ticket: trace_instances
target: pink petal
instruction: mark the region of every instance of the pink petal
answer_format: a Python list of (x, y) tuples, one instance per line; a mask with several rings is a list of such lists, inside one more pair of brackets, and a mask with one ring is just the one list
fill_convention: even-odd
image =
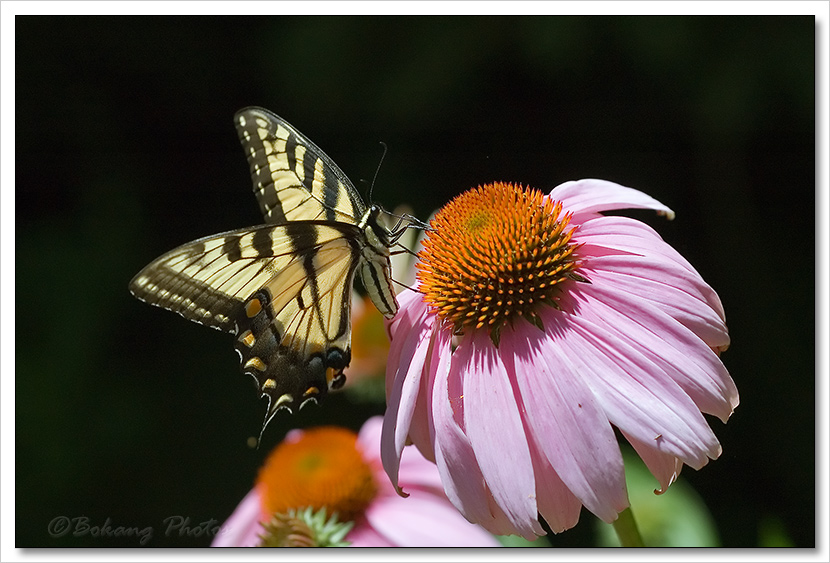
[(401, 476), (401, 487), (408, 491), (412, 489), (433, 490), (440, 491), (443, 496), (443, 484), (441, 480), (440, 475), (434, 462), (429, 460), (423, 456), (419, 450), (414, 447), (410, 446), (403, 449), (401, 457), (400, 466)]
[(720, 445), (700, 412), (685, 392), (657, 365), (633, 347), (580, 315), (569, 315), (568, 322), (570, 330), (558, 336), (558, 348), (567, 348), (567, 353), (575, 367), (594, 392), (611, 422), (622, 430), (643, 441), (652, 440), (659, 450), (678, 457), (697, 470), (708, 462), (707, 456), (715, 460), (721, 453)]
[(390, 331), (396, 330), (397, 326), (402, 323), (411, 325), (413, 320), (423, 315), (426, 309), (426, 305), (423, 300), (423, 295), (420, 293), (411, 289), (406, 288), (397, 294), (397, 300), (399, 304), (399, 308), (398, 312), (392, 320), (388, 321)]
[(658, 450), (648, 443), (637, 439), (625, 432), (622, 433), (636, 451), (652, 474), (658, 481), (661, 489), (654, 491), (660, 494), (666, 491), (671, 484), (676, 480), (680, 473), (683, 465), (681, 460), (669, 454), (664, 453)]
[(246, 495), (231, 515), (221, 527), (211, 543), (211, 547), (252, 547), (258, 545), (260, 541), (259, 535), (265, 532), (260, 522), (262, 517), (261, 498), (256, 486)]
[(355, 522), (355, 524), (351, 531), (347, 534), (345, 539), (350, 542), (350, 547), (399, 547), (393, 543), (378, 532), (367, 522), (366, 518), (361, 516)]
[[(424, 457), (416, 448), (410, 446), (404, 448), (400, 457), (399, 472), (399, 485), (406, 491), (417, 489), (425, 491), (432, 491), (441, 496), (444, 495), (441, 479), (435, 464)], [(383, 418), (379, 416), (375, 416), (366, 421), (361, 429), (358, 439), (358, 443), (364, 457), (377, 472), (374, 476), (380, 490), (380, 494), (396, 495), (395, 490), (386, 475), (380, 461), (380, 448)]]
[(564, 211), (573, 211), (575, 216), (584, 213), (595, 213), (608, 210), (640, 208), (647, 209), (653, 209), (673, 220), (675, 214), (672, 210), (644, 193), (612, 182), (596, 179), (584, 179), (564, 183), (553, 189), (549, 195), (552, 199), (562, 201)]
[(449, 367), (452, 354), (451, 345), (451, 330), (439, 322), (435, 322), (432, 328), (429, 347), (424, 367), (426, 377), (421, 377), (421, 386), (417, 393), (417, 398), (409, 431), (409, 438), (427, 460), (435, 462), (434, 447), (434, 431), (431, 412), (432, 389), (436, 378), (446, 378), (449, 371)]
[(387, 362), (386, 393), (388, 399), (394, 379), (389, 375), (390, 371), (400, 365), (403, 340), (399, 335), (404, 335), (410, 332), (415, 325), (427, 314), (427, 308), (420, 294), (411, 290), (406, 289), (397, 296), (399, 307), (398, 313), (392, 320), (387, 322), (387, 332), (391, 342)]
[(649, 303), (599, 283), (591, 284), (579, 284), (577, 290), (572, 292), (573, 297), (581, 296), (587, 306), (580, 307), (580, 314), (595, 323), (602, 326), (616, 337), (637, 349), (656, 364), (690, 396), (700, 411), (718, 416), (725, 423), (739, 402), (737, 389), (722, 362), (700, 338), (684, 326)]
[(454, 353), (450, 371), (459, 370), (463, 382), (464, 420), (466, 431), (480, 468), (497, 504), (502, 508), (519, 535), (528, 539), (545, 534), (538, 522), (535, 498), (535, 481), (528, 443), (509, 375), (497, 352), (486, 333), (479, 331), (468, 334)]
[(693, 280), (694, 293), (698, 294), (715, 312), (723, 323), (725, 319), (722, 304), (717, 294), (702, 278), (690, 263), (672, 247), (663, 241), (657, 233), (644, 223), (625, 217), (600, 217), (581, 223), (573, 241), (586, 245), (586, 249), (580, 251), (581, 255), (590, 257), (591, 253), (586, 252), (587, 248), (598, 247), (612, 248), (625, 253), (646, 256), (651, 260), (665, 260), (681, 268), (680, 277), (691, 276)]
[(404, 547), (494, 547), (500, 545), (495, 538), (480, 527), (469, 523), (446, 499), (431, 494), (414, 491), (408, 498), (393, 496), (376, 499), (367, 510), (365, 515), (372, 528), (394, 545)]
[(608, 523), (615, 520), (618, 513), (628, 506), (622, 458), (612, 427), (592, 391), (583, 381), (581, 359), (572, 356), (568, 340), (571, 333), (561, 322), (561, 318), (552, 315), (544, 319), (546, 338), (536, 328), (526, 323), (517, 325), (514, 331), (503, 332), (501, 348), (513, 350), (518, 386), (526, 413), (527, 423), (535, 438), (536, 445), (564, 483), (589, 510)]
[(532, 457), (534, 464), (534, 473), (537, 479), (536, 494), (538, 510), (540, 514), (554, 533), (559, 533), (575, 526), (579, 519), (582, 503), (571, 491), (561, 479), (544, 455), (540, 452), (534, 440), (531, 444)]
[(627, 217), (601, 215), (580, 223), (574, 241), (583, 244), (600, 246), (622, 251), (617, 253), (654, 256), (671, 261), (684, 268), (695, 276), (700, 276), (692, 265), (670, 245), (666, 243), (658, 233), (647, 224)]
[(446, 494), (455, 507), (470, 521), (481, 525), (490, 532), (500, 535), (513, 533), (513, 529), (503, 512), (492, 500), (492, 496), (485, 482), (472, 448), (453, 411), (453, 404), (460, 405), (460, 382), (453, 385), (455, 390), (450, 395), (449, 386), (449, 377), (437, 377), (433, 388), (432, 409), (435, 432), (435, 454), (436, 462)]
[(387, 380), (393, 381), (387, 403), (388, 407), (384, 419), (381, 447), (385, 453), (382, 457), (386, 471), (395, 486), (398, 481), (398, 466), (401, 453), (408, 437), (412, 418), (419, 392), (421, 379), (427, 354), (430, 347), (431, 323), (434, 319), (425, 314), (415, 319), (408, 331), (393, 340), (391, 346), (395, 348), (395, 355), (401, 357), (401, 361), (387, 364)]
[[(405, 447), (400, 458), (400, 486), (407, 491), (417, 490), (418, 494), (430, 493), (446, 500), (440, 476), (435, 464), (427, 460), (413, 447)], [(365, 459), (373, 469), (376, 483), (379, 489), (378, 495), (397, 497), (397, 492), (385, 473), (381, 463), (379, 446), (381, 441), (383, 418), (379, 416), (373, 416), (363, 424), (358, 437), (358, 445)]]
[(614, 288), (619, 291), (623, 291), (653, 304), (671, 317), (676, 319), (695, 333), (709, 346), (727, 348), (730, 339), (722, 318), (708, 305), (706, 293), (711, 290), (701, 279), (690, 276), (684, 270), (665, 261), (642, 256), (605, 256), (589, 259), (579, 270), (595, 284)]

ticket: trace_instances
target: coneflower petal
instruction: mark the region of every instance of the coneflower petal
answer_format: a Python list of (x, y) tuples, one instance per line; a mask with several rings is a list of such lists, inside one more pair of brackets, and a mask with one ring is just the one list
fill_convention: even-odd
[(576, 181), (570, 181), (559, 185), (550, 192), (549, 197), (562, 202), (565, 209), (573, 212), (577, 221), (581, 219), (578, 215), (618, 209), (653, 209), (666, 216), (670, 219), (674, 217), (674, 212), (669, 208), (643, 192), (604, 180), (596, 179), (583, 179)]
[(470, 443), (454, 415), (449, 398), (449, 377), (436, 379), (432, 392), (432, 412), (434, 427), (436, 463), (448, 498), (468, 520), (480, 523), (492, 533), (501, 534), (511, 533), (512, 529), (499, 511), (491, 511), (489, 500), (491, 496)]
[(389, 406), (384, 416), (394, 422), (384, 425), (381, 439), (384, 467), (393, 484), (397, 487), (397, 479), (400, 456), (407, 441), (413, 414), (418, 399), (421, 377), (424, 370), (424, 365), (430, 345), (429, 336), (432, 328), (427, 322), (426, 316), (422, 316), (416, 323), (410, 326), (404, 339), (399, 339), (394, 354), (410, 360), (394, 364), (389, 363), (387, 367), (395, 372), (391, 378), (393, 382), (387, 401)]
[(554, 533), (558, 533), (574, 527), (579, 519), (582, 503), (562, 480), (536, 444), (535, 435), (531, 435), (532, 439), (530, 444), (534, 473), (537, 479), (536, 488), (536, 498), (538, 510), (540, 514)]
[(730, 339), (724, 323), (706, 301), (703, 285), (678, 271), (677, 267), (660, 260), (635, 256), (604, 256), (590, 260), (584, 270), (592, 281), (599, 285), (613, 288), (619, 292), (623, 291), (646, 302), (651, 303), (690, 329), (709, 346), (724, 349), (729, 345)]
[(555, 335), (556, 342), (546, 345), (532, 345), (534, 327), (519, 327), (503, 336), (503, 345), (512, 351), (516, 370), (524, 374), (533, 373), (533, 377), (517, 377), (517, 384), (526, 413), (527, 423), (541, 452), (562, 480), (585, 506), (600, 518), (608, 522), (615, 520), (617, 513), (628, 506), (622, 458), (616, 438), (607, 416), (581, 372), (585, 369), (584, 361), (568, 346), (569, 330), (554, 319), (545, 319), (546, 333)]
[(569, 338), (560, 341), (568, 346), (573, 356), (579, 358), (578, 370), (599, 399), (610, 423), (642, 440), (653, 440), (657, 448), (678, 457), (696, 470), (707, 463), (709, 458), (716, 459), (720, 454), (720, 445), (700, 412), (686, 393), (656, 364), (635, 348), (615, 338), (600, 326), (575, 315), (570, 321)]
[(537, 520), (538, 509), (535, 500), (535, 481), (526, 431), (523, 425), (513, 388), (505, 366), (485, 333), (470, 334), (454, 353), (452, 369), (458, 369), (463, 383), (463, 395), (465, 432), (468, 437), (483, 475), (494, 497), (518, 532), (526, 538), (531, 538), (544, 533)]
[(661, 493), (665, 492), (672, 483), (676, 480), (680, 473), (683, 465), (683, 461), (672, 455), (662, 452), (654, 448), (653, 440), (646, 441), (642, 441), (627, 433), (628, 432), (620, 431), (635, 450), (659, 484), (659, 489), (655, 489), (655, 492)]
[(573, 298), (583, 300), (588, 305), (580, 310), (580, 314), (609, 331), (617, 338), (638, 349), (654, 362), (688, 394), (700, 411), (717, 416), (725, 423), (739, 402), (737, 388), (719, 358), (695, 333), (672, 317), (645, 300), (635, 298), (625, 292), (604, 284), (590, 284), (574, 293)]

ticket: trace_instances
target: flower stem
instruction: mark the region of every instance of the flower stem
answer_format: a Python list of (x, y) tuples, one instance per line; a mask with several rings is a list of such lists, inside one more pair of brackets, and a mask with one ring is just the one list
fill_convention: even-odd
[(642, 539), (630, 508), (630, 507), (619, 514), (619, 517), (612, 523), (621, 543), (622, 547), (644, 547), (645, 545)]

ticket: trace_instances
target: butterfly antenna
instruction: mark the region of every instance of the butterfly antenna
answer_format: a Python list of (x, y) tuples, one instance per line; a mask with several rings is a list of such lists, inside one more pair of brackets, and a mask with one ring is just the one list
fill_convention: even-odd
[(367, 200), (371, 206), (372, 202), (373, 202), (372, 197), (373, 188), (378, 175), (382, 164), (387, 152), (388, 147), (383, 141), (379, 141), (380, 145), (384, 148), (379, 162), (377, 166), (376, 170), (369, 188)]

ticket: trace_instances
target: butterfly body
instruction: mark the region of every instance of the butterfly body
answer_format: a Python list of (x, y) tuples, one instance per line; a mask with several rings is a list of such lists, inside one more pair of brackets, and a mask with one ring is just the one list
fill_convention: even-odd
[(350, 308), (353, 279), (357, 271), (378, 309), (389, 319), (398, 311), (391, 279), (389, 249), (399, 236), (379, 223), (380, 207), (366, 207), (347, 177), (320, 149), (281, 118), (261, 108), (246, 108), (235, 115), (236, 128), (250, 165), (253, 189), (267, 224), (222, 233), (187, 243), (161, 256), (138, 273), (129, 285), (131, 293), (145, 302), (176, 312), (188, 319), (237, 336), (235, 346), (243, 372), (254, 377), (262, 395), (270, 400), (264, 427), (279, 409), (295, 410), (310, 402), (317, 402), (345, 382), (343, 371), (350, 361)]

